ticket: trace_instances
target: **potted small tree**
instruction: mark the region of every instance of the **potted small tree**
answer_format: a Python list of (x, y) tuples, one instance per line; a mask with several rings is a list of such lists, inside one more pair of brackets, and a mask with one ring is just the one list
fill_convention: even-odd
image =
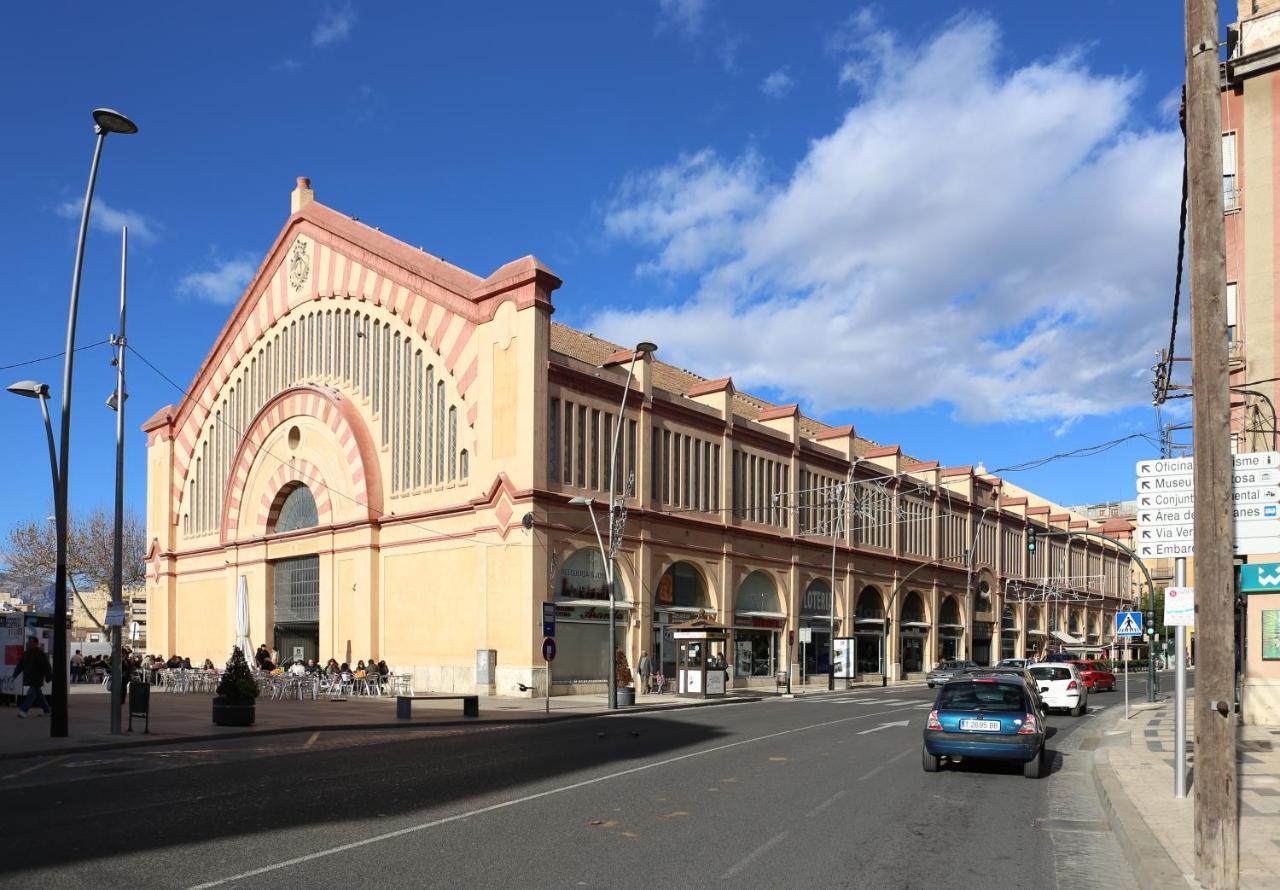
[(633, 677), (625, 653), (619, 648), (615, 653), (615, 668), (617, 687), (617, 701), (619, 708), (635, 705), (635, 690), (633, 686)]
[(258, 685), (249, 668), (242, 650), (237, 646), (233, 650), (217, 688), (212, 707), (212, 717), (214, 725), (227, 726), (250, 726), (254, 724), (256, 713), (256, 699), (259, 693)]

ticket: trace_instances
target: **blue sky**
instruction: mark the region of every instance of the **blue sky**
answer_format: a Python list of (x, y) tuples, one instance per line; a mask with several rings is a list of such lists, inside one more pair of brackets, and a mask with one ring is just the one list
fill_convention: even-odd
[[(11, 119), (3, 146), (8, 322), (0, 332), (3, 366), (61, 351), (79, 207), (92, 146), (91, 108), (111, 105), (136, 119), (141, 133), (107, 140), (85, 270), (78, 344), (102, 342), (116, 325), (119, 222), (131, 223), (129, 342), (167, 375), (187, 385), (247, 279), (287, 217), (294, 177), (311, 176), (318, 200), (482, 275), (531, 252), (564, 278), (555, 319), (622, 340), (655, 339), (665, 359), (780, 401), (800, 400), (808, 413), (948, 466), (983, 461), (989, 470), (1155, 428), (1146, 369), (1169, 328), (1180, 152), (1171, 100), (1183, 78), (1181, 6), (1124, 2), (879, 4), (636, 0), (545, 4), (223, 4), (217, 11), (171, 4), (89, 5), (23, 4), (7, 9), (0, 95)], [(110, 504), (115, 419), (102, 403), (114, 383), (108, 347), (79, 352), (76, 368), (71, 486), (74, 509)], [(0, 457), (11, 470), (0, 525), (50, 513), (45, 448), (34, 402), (0, 398)], [(1133, 461), (1155, 450), (1138, 439), (1095, 457), (1060, 462), (1008, 477), (1068, 503), (1132, 497)], [(127, 500), (141, 509), (145, 495), (143, 419), (181, 395), (134, 357), (129, 363)], [(48, 381), (59, 399), (60, 360), (5, 371)]]

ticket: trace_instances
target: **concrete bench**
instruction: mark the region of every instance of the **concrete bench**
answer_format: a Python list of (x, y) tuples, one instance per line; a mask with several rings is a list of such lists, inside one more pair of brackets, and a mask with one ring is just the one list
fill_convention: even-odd
[(463, 711), (464, 717), (475, 718), (479, 717), (478, 696), (462, 694), (455, 695), (441, 694), (437, 695), (430, 694), (396, 695), (396, 719), (411, 719), (412, 702), (418, 701), (461, 700), (463, 704)]

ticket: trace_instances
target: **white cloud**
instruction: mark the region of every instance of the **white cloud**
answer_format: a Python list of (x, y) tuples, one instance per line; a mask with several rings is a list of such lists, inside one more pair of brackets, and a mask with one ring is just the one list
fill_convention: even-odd
[(918, 47), (904, 47), (890, 34), (879, 45), (896, 47), (892, 72), (877, 62), (858, 68), (859, 98), (834, 131), (812, 142), (808, 153), (784, 179), (766, 177), (766, 163), (753, 149), (730, 161), (709, 150), (681, 157), (667, 167), (627, 177), (606, 211), (606, 232), (653, 248), (654, 256), (640, 271), (697, 278), (696, 295), (683, 305), (604, 310), (591, 321), (596, 331), (622, 342), (659, 334), (665, 358), (713, 377), (731, 373), (740, 387), (776, 386), (820, 411), (844, 408), (909, 409), (943, 402), (968, 420), (1058, 420), (1101, 414), (1149, 402), (1151, 355), (1167, 332), (1181, 158), (1178, 132), (1127, 130), (1138, 84), (1128, 78), (1094, 74), (1075, 53), (1005, 72), (997, 65), (999, 32), (990, 19), (964, 16)]
[(689, 37), (695, 36), (701, 32), (704, 22), (707, 4), (706, 0), (659, 0), (659, 8), (663, 26), (672, 27)]
[(786, 95), (795, 85), (795, 80), (784, 67), (771, 73), (761, 82), (760, 89), (765, 95), (774, 98), (779, 99)]
[(215, 260), (211, 269), (189, 273), (181, 278), (178, 284), (178, 292), (217, 304), (231, 304), (238, 300), (257, 268), (253, 258), (247, 254), (236, 258), (223, 261)]
[(340, 9), (329, 9), (324, 11), (312, 34), (312, 45), (321, 48), (337, 44), (346, 40), (349, 36), (357, 17), (353, 9), (349, 6), (345, 6)]
[[(90, 210), (90, 228), (117, 236), (123, 226), (128, 226), (131, 238), (144, 243), (151, 243), (157, 240), (161, 225), (136, 211), (116, 209), (100, 198), (95, 198)], [(83, 200), (67, 200), (57, 206), (56, 213), (64, 218), (79, 220), (83, 211)]]

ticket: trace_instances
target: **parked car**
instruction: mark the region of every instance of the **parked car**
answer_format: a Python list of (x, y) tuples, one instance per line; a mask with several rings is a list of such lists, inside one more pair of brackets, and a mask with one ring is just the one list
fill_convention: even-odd
[(1072, 662), (1079, 670), (1089, 691), (1114, 691), (1116, 684), (1116, 675), (1100, 662), (1088, 660), (1077, 660)]
[(976, 667), (976, 663), (966, 660), (947, 660), (939, 663), (926, 676), (927, 685), (931, 689), (946, 682), (969, 668)]
[(1023, 776), (1037, 779), (1044, 773), (1046, 758), (1046, 734), (1042, 709), (1023, 681), (1015, 676), (971, 677), (966, 675), (945, 683), (938, 693), (923, 730), (922, 763), (925, 772), (938, 772), (944, 757), (953, 760), (965, 758), (1005, 760), (1023, 763)]
[(1072, 661), (1075, 657), (1070, 654), (1065, 652), (1048, 653), (1043, 659), (1037, 663), (1063, 663)]
[(1078, 668), (1070, 662), (1060, 663), (1037, 663), (1030, 666), (1029, 670), (1038, 685), (1040, 697), (1050, 709), (1066, 710), (1074, 717), (1081, 717), (1087, 709), (1088, 690)]
[(998, 668), (1012, 668), (1023, 669), (1032, 661), (1030, 659), (1020, 658), (1003, 659), (995, 666)]

